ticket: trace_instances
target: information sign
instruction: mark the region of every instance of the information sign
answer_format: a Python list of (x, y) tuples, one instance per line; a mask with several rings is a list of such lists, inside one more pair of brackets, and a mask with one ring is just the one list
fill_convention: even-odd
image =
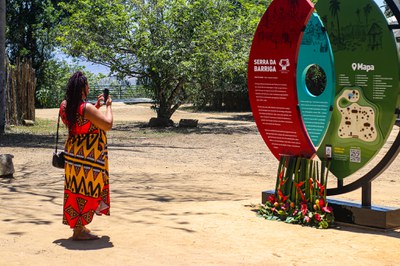
[(315, 149), (307, 133), (301, 117), (297, 95), (296, 76), (298, 53), (304, 30), (313, 11), (313, 4), (309, 1), (274, 0), (270, 5), (261, 20), (255, 34), (250, 54), (248, 68), (248, 82), (249, 96), (254, 118), (260, 133), (273, 155), (278, 159), (285, 154), (300, 156), (311, 157), (315, 155)]
[(302, 118), (314, 146), (317, 147), (323, 138), (328, 127), (331, 116), (332, 104), (335, 94), (335, 72), (332, 52), (329, 38), (321, 21), (318, 15), (314, 13), (308, 23), (305, 31), (303, 37), (298, 58), (297, 69), (297, 91)]
[(350, 0), (336, 1), (333, 6), (330, 0), (319, 0), (316, 6), (318, 13), (326, 27), (331, 43), (334, 55), (334, 62), (336, 74), (336, 89), (332, 117), (327, 133), (320, 146), (317, 153), (320, 158), (325, 158), (327, 149), (331, 152), (332, 156), (331, 172), (339, 179), (345, 178), (365, 166), (379, 151), (386, 141), (393, 127), (395, 120), (395, 110), (399, 105), (399, 60), (394, 37), (383, 14), (374, 1), (368, 0), (348, 1)]

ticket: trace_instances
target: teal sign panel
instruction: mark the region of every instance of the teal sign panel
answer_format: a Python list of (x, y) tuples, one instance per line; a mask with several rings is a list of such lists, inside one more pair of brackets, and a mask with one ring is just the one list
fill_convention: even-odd
[(322, 159), (328, 154), (332, 156), (331, 171), (338, 179), (342, 179), (354, 173), (366, 165), (381, 149), (391, 132), (396, 118), (395, 111), (400, 102), (399, 70), (399, 61), (396, 43), (393, 33), (389, 28), (385, 17), (375, 2), (371, 0), (359, 0), (355, 1), (343, 0), (319, 0), (316, 6), (316, 10), (326, 28), (332, 46), (336, 76), (335, 98), (333, 104), (333, 113), (327, 132), (317, 151), (317, 155)]
[(308, 23), (303, 36), (299, 52), (297, 71), (297, 92), (301, 114), (305, 127), (314, 146), (318, 147), (328, 127), (331, 116), (332, 104), (335, 94), (335, 72), (333, 55), (329, 39), (322, 22), (317, 14), (313, 13)]

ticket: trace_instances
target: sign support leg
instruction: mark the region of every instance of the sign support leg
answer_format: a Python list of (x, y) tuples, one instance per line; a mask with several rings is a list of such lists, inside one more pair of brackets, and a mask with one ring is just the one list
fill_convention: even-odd
[(362, 187), (362, 206), (365, 207), (371, 207), (372, 199), (372, 182), (366, 182)]

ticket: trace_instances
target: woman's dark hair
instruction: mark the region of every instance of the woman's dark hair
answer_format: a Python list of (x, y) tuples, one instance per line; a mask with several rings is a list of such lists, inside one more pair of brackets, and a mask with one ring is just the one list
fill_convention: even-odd
[(70, 78), (67, 86), (66, 97), (66, 116), (70, 130), (75, 123), (76, 123), (78, 108), (82, 100), (82, 91), (88, 84), (87, 78), (85, 76), (81, 71), (76, 71)]

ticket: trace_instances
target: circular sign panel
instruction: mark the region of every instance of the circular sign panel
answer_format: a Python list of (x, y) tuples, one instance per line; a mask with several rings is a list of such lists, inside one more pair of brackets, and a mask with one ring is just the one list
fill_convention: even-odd
[(261, 20), (256, 31), (251, 48), (248, 67), (248, 84), (249, 96), (254, 118), (260, 133), (270, 150), (277, 159), (282, 155), (290, 155), (310, 157), (314, 156), (315, 149), (309, 137), (302, 120), (298, 104), (296, 81), (296, 69), (298, 53), (304, 30), (313, 11), (313, 4), (307, 0), (274, 0), (270, 5)]
[(323, 138), (328, 127), (331, 116), (332, 104), (335, 94), (335, 75), (332, 51), (328, 36), (322, 23), (318, 15), (314, 13), (308, 23), (304, 33), (299, 53), (297, 67), (297, 92), (301, 114), (304, 123), (310, 138), (316, 148)]
[(331, 121), (327, 132), (317, 152), (319, 158), (324, 159), (328, 150), (332, 156), (331, 171), (337, 178), (342, 179), (354, 173), (368, 163), (381, 149), (391, 132), (396, 118), (395, 111), (399, 104), (400, 89), (399, 84), (399, 60), (394, 36), (388, 25), (387, 21), (380, 9), (373, 0), (343, 1), (318, 0), (316, 9), (324, 24), (328, 33), (334, 54), (336, 77), (336, 88)]

